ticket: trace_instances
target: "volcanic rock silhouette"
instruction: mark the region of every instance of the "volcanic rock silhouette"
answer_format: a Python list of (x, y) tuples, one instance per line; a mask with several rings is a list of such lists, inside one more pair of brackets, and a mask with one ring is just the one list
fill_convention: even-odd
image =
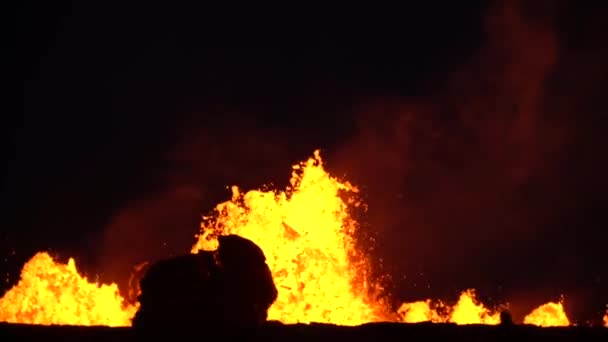
[(267, 310), (276, 299), (278, 293), (264, 254), (260, 247), (248, 239), (235, 235), (219, 236), (219, 248), (215, 251), (200, 251), (196, 254), (183, 255), (162, 260), (150, 266), (140, 282), (141, 293), (139, 299), (140, 307), (133, 320), (133, 326), (139, 331), (149, 332), (168, 329), (180, 331), (196, 328), (256, 327), (264, 323), (267, 317)]

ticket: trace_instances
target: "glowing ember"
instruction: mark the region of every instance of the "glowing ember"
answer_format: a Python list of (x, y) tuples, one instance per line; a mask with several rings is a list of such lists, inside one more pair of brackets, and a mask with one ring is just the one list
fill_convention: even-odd
[[(402, 304), (398, 312), (403, 322), (412, 323), (428, 321), (437, 323), (444, 322), (449, 322), (459, 324), (489, 324), (494, 325), (500, 323), (500, 314), (491, 312), (476, 300), (474, 290), (470, 289), (461, 293), (458, 302), (451, 308), (441, 303), (434, 306), (444, 310), (433, 309), (430, 300)], [(445, 312), (443, 315), (439, 311)]]
[(606, 312), (606, 313), (603, 319), (604, 323), (605, 326), (608, 327), (608, 308)]
[[(293, 167), (290, 187), (281, 192), (253, 190), (242, 194), (237, 187), (232, 187), (232, 200), (218, 205), (216, 209), (217, 217), (206, 218), (201, 225), (202, 232), (192, 251), (216, 249), (217, 243), (216, 236), (226, 234), (237, 234), (252, 240), (263, 249), (279, 292), (278, 299), (269, 311), (269, 319), (289, 323), (321, 322), (348, 325), (352, 325), (381, 320), (382, 304), (371, 298), (375, 289), (365, 281), (368, 266), (367, 259), (357, 251), (353, 237), (357, 224), (348, 214), (348, 209), (360, 205), (353, 197), (359, 190), (347, 182), (342, 182), (330, 176), (324, 169), (319, 151), (315, 151), (314, 158)], [(345, 199), (342, 195), (347, 195), (350, 199)]]
[(130, 306), (123, 306), (123, 299), (119, 294), (117, 284), (103, 285), (89, 282), (78, 273), (73, 259), (69, 259), (67, 264), (56, 263), (47, 253), (42, 252), (37, 254), (24, 265), (21, 274), (21, 278), (18, 284), (7, 292), (0, 300), (0, 321), (15, 323), (23, 323), (49, 325), (53, 324), (64, 325), (90, 325), (129, 326), (131, 318), (136, 311), (136, 307)]
[(565, 314), (562, 302), (557, 303), (550, 302), (540, 306), (534, 310), (524, 318), (524, 324), (530, 324), (544, 327), (557, 326), (569, 326), (570, 324), (569, 320)]

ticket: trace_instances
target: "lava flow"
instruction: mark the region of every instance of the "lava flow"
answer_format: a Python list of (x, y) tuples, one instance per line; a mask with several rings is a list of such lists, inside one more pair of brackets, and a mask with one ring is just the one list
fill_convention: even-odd
[(0, 299), (0, 321), (4, 322), (49, 325), (57, 324), (66, 325), (88, 325), (127, 326), (138, 307), (125, 304), (116, 284), (99, 284), (90, 282), (78, 273), (74, 259), (69, 259), (67, 264), (56, 263), (48, 253), (40, 252), (28, 261), (22, 269), (20, 281)]
[[(225, 234), (237, 234), (252, 240), (263, 249), (279, 292), (277, 300), (269, 310), (269, 319), (289, 323), (307, 323), (314, 322), (350, 325), (382, 321), (454, 323), (459, 324), (499, 324), (499, 312), (487, 308), (475, 298), (474, 289), (464, 291), (455, 305), (450, 306), (438, 301), (428, 300), (402, 304), (396, 314), (383, 299), (383, 288), (369, 279), (371, 259), (359, 249), (355, 238), (358, 224), (351, 214), (353, 209), (361, 206), (356, 187), (330, 176), (323, 166), (319, 151), (315, 151), (313, 157), (293, 167), (290, 185), (285, 191), (270, 191), (254, 190), (244, 193), (232, 186), (232, 199), (216, 206), (214, 215), (205, 218), (201, 224), (201, 232), (191, 251), (212, 250), (217, 247), (217, 236)], [(47, 253), (38, 253), (23, 268), (20, 281), (0, 299), (0, 321), (18, 323), (43, 324), (128, 326), (138, 306), (127, 305), (120, 295), (116, 284), (104, 285), (90, 282), (78, 273), (73, 258), (66, 264), (56, 263)], [(561, 302), (544, 304), (527, 315), (523, 323), (543, 326), (569, 326), (569, 322)], [(604, 320), (608, 326), (608, 312)]]

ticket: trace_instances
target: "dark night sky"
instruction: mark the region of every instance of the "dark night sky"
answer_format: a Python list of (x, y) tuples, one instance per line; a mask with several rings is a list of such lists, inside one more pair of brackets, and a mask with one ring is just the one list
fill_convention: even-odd
[(125, 281), (133, 264), (189, 250), (201, 216), (229, 196), (227, 185), (255, 188), (271, 182), (282, 188), (288, 180), (290, 166), (321, 148), (331, 171), (361, 186), (370, 208), (362, 229), (378, 236), (374, 257), (393, 278), (393, 294), (400, 300), (434, 296), (453, 297), (465, 287), (477, 287), (483, 295), (506, 299), (526, 309), (565, 294), (573, 313), (600, 310), (608, 301), (608, 273), (605, 264), (608, 156), (605, 152), (606, 92), (608, 83), (606, 6), (602, 2), (540, 1), (522, 6), (514, 2), (470, 2), (425, 1), (393, 9), (359, 9), (357, 16), (305, 9), (218, 9), (200, 4), (170, 4), (66, 1), (23, 6), (16, 11), (18, 68), (22, 110), (2, 125), (9, 143), (2, 181), (2, 231), (0, 247), (10, 277), (5, 289), (17, 280), (19, 267), (36, 251), (50, 249), (61, 257), (75, 256), (86, 271), (108, 280)]

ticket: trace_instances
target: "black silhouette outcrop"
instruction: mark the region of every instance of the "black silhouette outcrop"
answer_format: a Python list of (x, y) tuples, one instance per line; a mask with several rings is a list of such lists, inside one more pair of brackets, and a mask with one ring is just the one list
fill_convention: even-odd
[(510, 312), (506, 310), (504, 310), (500, 312), (500, 324), (501, 326), (510, 327), (514, 325), (513, 320)]
[(172, 329), (183, 331), (187, 329), (245, 327), (257, 327), (266, 321), (268, 309), (277, 298), (277, 290), (274, 283), (263, 252), (256, 244), (249, 240), (236, 235), (219, 237), (219, 248), (215, 251), (201, 251), (196, 254), (184, 255), (162, 260), (150, 266), (140, 282), (139, 309), (133, 320), (133, 326), (139, 331), (154, 331)]

